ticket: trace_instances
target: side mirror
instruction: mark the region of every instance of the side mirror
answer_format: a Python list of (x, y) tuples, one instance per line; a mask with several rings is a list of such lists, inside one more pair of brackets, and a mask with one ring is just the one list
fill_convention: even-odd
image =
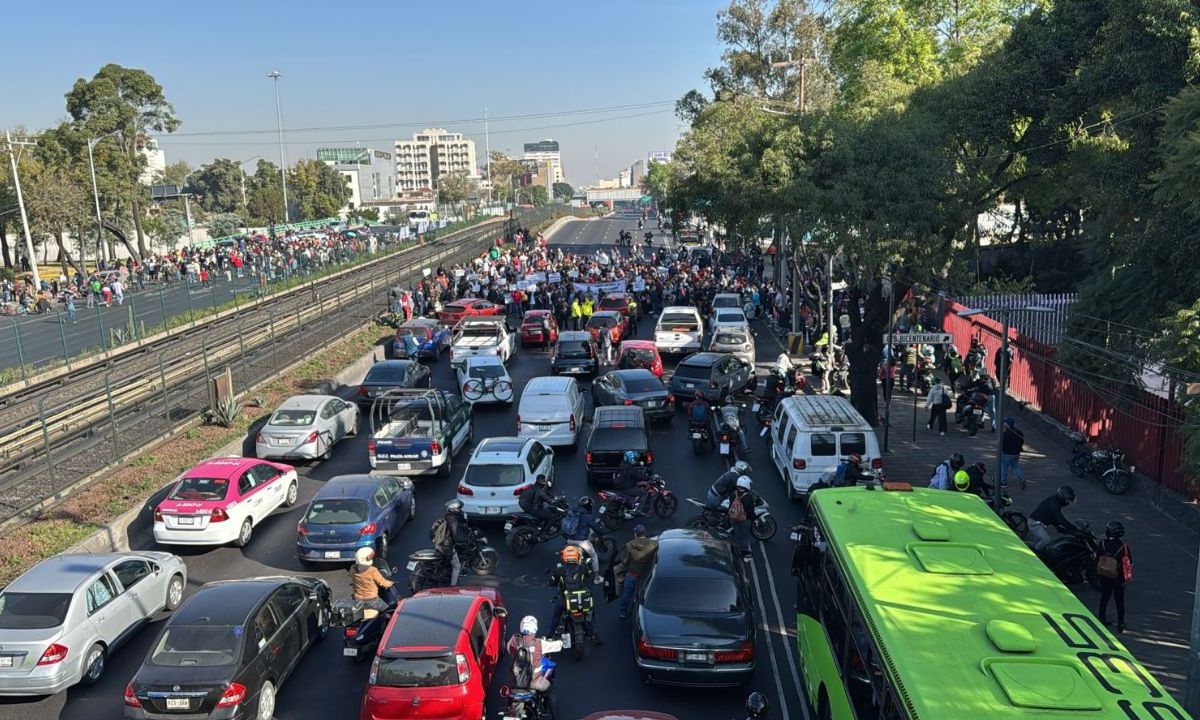
[(506, 608), (498, 606), (493, 608), (493, 616), (500, 618), (505, 618), (509, 615)]

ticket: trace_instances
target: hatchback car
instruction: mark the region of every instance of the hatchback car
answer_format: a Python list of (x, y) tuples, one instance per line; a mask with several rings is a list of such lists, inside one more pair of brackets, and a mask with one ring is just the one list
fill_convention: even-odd
[(444, 351), (450, 348), (451, 329), (431, 318), (415, 317), (399, 325), (391, 346), (391, 357), (395, 359), (411, 359), (406, 348), (406, 336), (413, 336), (417, 343), (417, 358), (437, 358)]
[(431, 370), (415, 360), (383, 360), (372, 365), (359, 385), (356, 400), (359, 406), (369, 408), (377, 396), (387, 390), (402, 388), (431, 387)]
[[(616, 311), (628, 318), (631, 314), (631, 307), (630, 302), (631, 296), (626, 293), (608, 293), (598, 301), (597, 309), (603, 311)], [(633, 311), (637, 312), (637, 318), (641, 318), (641, 313), (640, 306), (634, 306)]]
[(298, 395), (285, 400), (256, 434), (255, 443), (255, 455), (259, 458), (327, 459), (331, 456), (334, 445), (341, 440), (357, 433), (359, 422), (358, 407), (334, 396), (320, 395)]
[(742, 360), (749, 363), (755, 363), (755, 346), (753, 336), (746, 327), (720, 327), (714, 333), (710, 341), (708, 349), (713, 352), (729, 353)]
[(267, 720), (273, 719), (278, 691), (313, 643), (329, 634), (331, 588), (321, 579), (306, 577), (263, 577), (209, 583), (203, 586), (174, 613), (152, 644), (147, 656), (124, 691), (125, 718), (133, 720), (168, 720), (175, 718), (218, 720), (246, 719)]
[(755, 617), (742, 562), (734, 557), (730, 543), (703, 530), (671, 529), (658, 536), (658, 548), (651, 570), (638, 589), (635, 598), (633, 641), (636, 664), (647, 680), (663, 684), (711, 686), (735, 686), (749, 681), (755, 668)]
[(452, 326), (465, 317), (480, 316), (493, 316), (505, 314), (505, 308), (486, 300), (469, 298), (465, 298), (444, 305), (438, 320), (444, 325)]
[(595, 341), (590, 333), (586, 331), (564, 331), (560, 335), (553, 352), (551, 362), (551, 373), (579, 375), (584, 374), (597, 374), (599, 367), (599, 355)]
[(101, 679), (111, 655), (159, 610), (174, 610), (181, 604), (188, 571), (180, 557), (165, 552), (133, 552), (92, 554), (61, 554), (42, 561), (6, 586), (0, 596), (0, 696), (49, 695), (77, 684), (92, 685)]
[(633, 369), (629, 370), (613, 370), (597, 378), (593, 383), (591, 389), (594, 406), (624, 405), (640, 407), (649, 420), (670, 420), (675, 413), (674, 398), (663, 382), (646, 369)]
[(749, 323), (742, 309), (738, 308), (721, 308), (714, 310), (710, 323), (710, 329), (714, 334), (724, 329), (748, 329)]
[(491, 518), (499, 520), (521, 511), (518, 501), (521, 492), (534, 483), (538, 475), (543, 474), (552, 481), (554, 475), (553, 450), (537, 440), (514, 437), (494, 437), (483, 440), (474, 451), (457, 490), (457, 496), (464, 504), (464, 514), (482, 519)]
[(600, 342), (600, 330), (603, 326), (608, 328), (611, 336), (611, 340), (614, 346), (622, 340), (627, 331), (627, 321), (624, 315), (616, 311), (597, 311), (587, 321), (585, 329), (591, 334), (593, 341)]
[(483, 587), (460, 587), (426, 590), (401, 601), (392, 617), (371, 667), (359, 720), (403, 720), (419, 718), (486, 718), (485, 703), (491, 681), (503, 654), (507, 611), (497, 589)]
[(502, 403), (510, 406), (514, 399), (514, 386), (507, 367), (501, 357), (490, 355), (478, 355), (465, 357), (462, 363), (454, 367), (457, 381), (462, 393), (463, 400), (472, 405), (480, 403)]
[(297, 526), (297, 552), (300, 562), (305, 565), (321, 562), (350, 562), (360, 547), (374, 547), (380, 557), (386, 557), (390, 540), (416, 513), (412, 480), (382, 475), (337, 475), (323, 485), (309, 504)]
[(206, 461), (183, 474), (155, 510), (153, 532), (155, 541), (164, 545), (221, 545), (229, 543), (242, 548), (250, 542), (253, 528), (280, 506), (292, 507), (297, 501), (298, 481), (295, 469), (287, 465), (246, 458), (219, 458)]
[(552, 311), (548, 310), (531, 310), (526, 313), (518, 330), (521, 346), (526, 347), (533, 345), (544, 347), (550, 346), (557, 341), (559, 331), (557, 322)]
[(670, 380), (670, 389), (678, 400), (693, 398), (697, 391), (702, 391), (709, 401), (719, 401), (750, 386), (754, 378), (754, 366), (750, 363), (725, 353), (707, 352), (698, 352), (684, 358), (677, 366)]
[(664, 367), (661, 356), (653, 341), (628, 339), (621, 343), (615, 362), (615, 369), (635, 369), (642, 368), (647, 369), (657, 377), (662, 379)]

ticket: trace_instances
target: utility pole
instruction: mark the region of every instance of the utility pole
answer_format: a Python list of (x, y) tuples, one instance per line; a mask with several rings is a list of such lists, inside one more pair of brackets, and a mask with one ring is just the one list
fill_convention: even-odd
[(283, 218), (285, 226), (290, 222), (286, 178), (287, 161), (285, 151), (282, 117), (278, 81), (282, 74), (274, 69), (267, 77), (274, 80), (274, 91), (277, 116), (278, 139), (281, 162), (280, 168), (283, 202)]
[(806, 111), (807, 107), (806, 100), (806, 67), (808, 58), (801, 57), (797, 59), (775, 62), (770, 63), (772, 68), (785, 68), (795, 66), (799, 67), (799, 82), (797, 104), (797, 110), (802, 113)]
[(486, 172), (488, 184), (488, 201), (490, 206), (492, 199), (492, 178), (490, 168), (491, 164), (490, 151), (490, 134), (488, 120), (488, 111), (485, 107), (485, 142), (486, 164)]
[[(27, 215), (23, 200), (23, 195), (18, 172), (18, 152), (25, 147), (31, 147), (36, 145), (36, 141), (26, 140), (13, 141), (10, 134), (7, 130), (5, 137), (11, 164), (13, 179), (23, 228), (26, 252), (35, 288), (40, 288), (40, 277), (35, 257)], [(14, 146), (19, 149), (14, 151)]]

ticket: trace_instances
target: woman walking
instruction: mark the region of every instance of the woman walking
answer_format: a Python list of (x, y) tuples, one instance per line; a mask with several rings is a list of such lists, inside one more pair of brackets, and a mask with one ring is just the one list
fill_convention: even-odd
[(1125, 528), (1120, 521), (1112, 521), (1105, 527), (1105, 537), (1099, 544), (1097, 555), (1097, 571), (1101, 593), (1098, 615), (1103, 625), (1110, 625), (1107, 615), (1107, 610), (1110, 600), (1115, 600), (1117, 625), (1117, 631), (1122, 633), (1126, 630), (1124, 585), (1132, 580), (1132, 561), (1129, 546), (1123, 539)]

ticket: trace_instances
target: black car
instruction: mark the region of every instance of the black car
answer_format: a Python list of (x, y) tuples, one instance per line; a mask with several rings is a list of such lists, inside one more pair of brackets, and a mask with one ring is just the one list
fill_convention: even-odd
[(379, 361), (372, 365), (359, 385), (356, 399), (358, 406), (369, 408), (372, 404), (375, 397), (388, 390), (403, 388), (431, 387), (431, 369), (415, 360), (402, 359)]
[(679, 399), (692, 399), (696, 393), (702, 391), (710, 402), (723, 401), (727, 396), (744, 390), (754, 382), (754, 365), (729, 354), (717, 352), (697, 352), (686, 357), (677, 366), (670, 380), (670, 391)]
[(675, 412), (674, 399), (667, 387), (651, 371), (644, 369), (624, 369), (611, 371), (597, 378), (591, 386), (592, 397), (594, 406), (640, 406), (649, 420), (670, 420)]
[(645, 415), (639, 407), (597, 407), (594, 411), (585, 456), (586, 477), (589, 484), (593, 484), (602, 479), (610, 480), (628, 468), (622, 464), (625, 452), (633, 450), (646, 465), (652, 464), (653, 456)]
[(599, 370), (599, 361), (597, 347), (589, 331), (561, 331), (554, 347), (551, 362), (551, 374), (597, 374)]
[(730, 543), (703, 530), (674, 529), (663, 532), (658, 538), (658, 549), (652, 569), (637, 591), (633, 629), (633, 642), (637, 666), (647, 680), (661, 684), (711, 686), (734, 686), (749, 682), (755, 667), (755, 617), (742, 562), (734, 557)]
[(277, 692), (309, 647), (329, 633), (331, 588), (322, 580), (309, 577), (263, 577), (206, 584), (170, 617), (124, 693), (125, 718), (144, 720), (154, 719), (223, 720), (273, 717)]

